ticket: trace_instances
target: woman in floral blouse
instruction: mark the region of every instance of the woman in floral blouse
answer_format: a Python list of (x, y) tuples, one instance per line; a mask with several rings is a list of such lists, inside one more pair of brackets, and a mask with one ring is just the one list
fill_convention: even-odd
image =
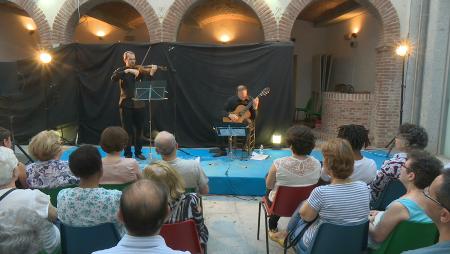
[(27, 183), (30, 188), (35, 188), (39, 189), (60, 187), (70, 185), (77, 184), (79, 181), (70, 171), (67, 161), (60, 160), (62, 153), (62, 149), (60, 137), (56, 131), (51, 130), (49, 131), (42, 131), (32, 138), (28, 149), (32, 156), (38, 160), (38, 161), (28, 165), (26, 169), (27, 179)]
[(102, 165), (101, 156), (97, 148), (91, 145), (83, 145), (72, 153), (69, 158), (69, 166), (74, 175), (80, 178), (80, 187), (63, 189), (58, 194), (57, 200), (58, 210), (58, 218), (65, 224), (73, 226), (93, 226), (105, 223), (115, 223), (120, 233), (124, 233), (123, 228), (118, 221), (116, 217), (120, 205), (121, 191), (115, 190), (108, 190), (103, 188), (99, 188), (99, 182), (102, 175)]
[(401, 166), (404, 165), (407, 159), (407, 153), (414, 150), (423, 150), (427, 145), (428, 141), (428, 137), (425, 129), (417, 125), (407, 123), (400, 126), (397, 136), (395, 138), (395, 149), (399, 151), (390, 159), (385, 161), (380, 169), (377, 173), (376, 177), (370, 185), (371, 193), (371, 208), (375, 205), (380, 195), (389, 182), (393, 179), (397, 179), (399, 178)]

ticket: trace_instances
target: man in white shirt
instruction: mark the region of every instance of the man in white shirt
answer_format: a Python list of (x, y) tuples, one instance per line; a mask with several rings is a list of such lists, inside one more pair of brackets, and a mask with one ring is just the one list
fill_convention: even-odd
[[(15, 182), (18, 178), (16, 169), (18, 161), (12, 150), (5, 147), (0, 147), (0, 213), (5, 212), (10, 212), (10, 210), (15, 210), (28, 209), (35, 212), (42, 218), (48, 219), (51, 222), (55, 222), (57, 218), (57, 209), (51, 205), (49, 196), (37, 190), (23, 189), (15, 189)], [(42, 240), (42, 244), (41, 249), (46, 251), (47, 253), (51, 253), (60, 245), (60, 236), (58, 228), (56, 226), (52, 225)]]
[(120, 202), (120, 209), (118, 213), (118, 218), (125, 226), (128, 231), (115, 247), (100, 251), (94, 252), (94, 254), (137, 254), (141, 253), (164, 254), (187, 254), (191, 252), (174, 251), (167, 246), (164, 239), (159, 234), (160, 230), (170, 211), (168, 204), (168, 195), (164, 187), (159, 186), (157, 183), (146, 179), (142, 179), (132, 184), (122, 192), (122, 196)]
[(195, 160), (186, 160), (177, 158), (177, 153), (178, 145), (173, 134), (165, 131), (161, 131), (155, 138), (155, 146), (156, 150), (161, 156), (163, 160), (167, 162), (177, 170), (183, 178), (185, 182), (185, 189), (195, 189), (197, 193), (203, 194), (207, 194), (209, 191), (208, 183), (208, 179), (200, 165), (199, 161)]

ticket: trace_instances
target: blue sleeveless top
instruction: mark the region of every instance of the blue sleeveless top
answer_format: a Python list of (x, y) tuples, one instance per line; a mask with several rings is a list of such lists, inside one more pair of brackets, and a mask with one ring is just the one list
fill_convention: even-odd
[(409, 217), (408, 221), (426, 223), (432, 223), (432, 221), (427, 215), (423, 209), (415, 202), (410, 199), (406, 198), (400, 198), (396, 200), (394, 200), (400, 203), (407, 209), (409, 213)]

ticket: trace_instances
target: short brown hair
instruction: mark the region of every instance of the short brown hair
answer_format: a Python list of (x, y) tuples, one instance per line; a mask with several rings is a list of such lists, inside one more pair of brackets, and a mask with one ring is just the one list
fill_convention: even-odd
[(238, 92), (243, 90), (247, 90), (248, 89), (246, 85), (239, 85), (236, 87), (236, 91)]
[(293, 152), (298, 155), (309, 155), (314, 148), (316, 139), (310, 128), (306, 126), (300, 125), (296, 125), (289, 128), (286, 134), (286, 142), (288, 146), (290, 146)]
[(100, 140), (100, 145), (103, 150), (107, 153), (120, 152), (127, 146), (128, 142), (128, 134), (123, 128), (116, 126), (112, 127), (108, 127), (102, 132)]
[(57, 132), (52, 130), (48, 131), (46, 130), (39, 133), (32, 138), (30, 142), (28, 147), (29, 151), (33, 157), (40, 161), (47, 161), (52, 159), (56, 157), (62, 150), (61, 138)]
[(346, 179), (352, 175), (354, 168), (354, 164), (353, 151), (351, 146), (348, 141), (340, 138), (332, 138), (322, 146), (322, 151), (324, 158), (324, 165), (334, 178), (341, 179)]

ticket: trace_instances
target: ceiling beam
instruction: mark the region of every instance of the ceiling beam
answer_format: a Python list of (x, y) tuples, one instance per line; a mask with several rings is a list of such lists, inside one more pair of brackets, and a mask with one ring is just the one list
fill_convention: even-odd
[(334, 21), (341, 16), (353, 11), (361, 7), (359, 4), (351, 0), (343, 3), (334, 8), (324, 12), (323, 14), (319, 16), (317, 20), (314, 21), (314, 25), (317, 26), (325, 26), (330, 24), (335, 23)]

